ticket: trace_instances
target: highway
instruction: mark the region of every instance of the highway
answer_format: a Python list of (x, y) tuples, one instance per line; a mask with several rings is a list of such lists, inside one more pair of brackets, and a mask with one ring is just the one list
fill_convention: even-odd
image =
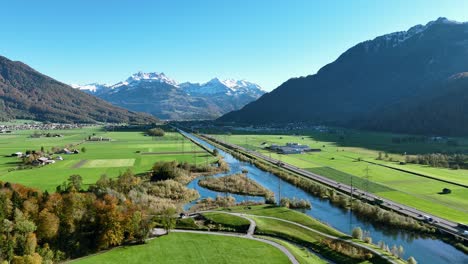
[(430, 217), (434, 220), (428, 224), (430, 224), (438, 228), (441, 232), (445, 232), (464, 240), (468, 239), (461, 234), (461, 230), (457, 228), (457, 223), (444, 219), (416, 209), (375, 195), (345, 184), (337, 182), (328, 178), (311, 172), (273, 158), (237, 145), (222, 141), (209, 135), (203, 134), (202, 137), (233, 150), (240, 151), (252, 156), (266, 161), (294, 173), (311, 179), (333, 188), (343, 193), (351, 194), (355, 197), (369, 201), (382, 200), (381, 206), (387, 209), (390, 209), (404, 215), (423, 221), (425, 220), (424, 216)]

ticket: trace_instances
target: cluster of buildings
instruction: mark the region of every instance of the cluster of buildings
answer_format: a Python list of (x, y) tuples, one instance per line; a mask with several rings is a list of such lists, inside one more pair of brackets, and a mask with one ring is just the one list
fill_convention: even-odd
[(17, 130), (62, 130), (71, 129), (82, 128), (90, 125), (85, 124), (71, 124), (51, 123), (47, 123), (29, 122), (31, 123), (15, 124), (10, 124), (0, 125), (0, 134), (3, 133), (12, 133), (12, 131)]
[(96, 141), (100, 142), (98, 141), (103, 141), (110, 142), (111, 140), (111, 138), (107, 138), (100, 136), (95, 136), (91, 137), (92, 136), (88, 137), (87, 141), (92, 141), (96, 142)]
[(282, 146), (275, 144), (273, 144), (268, 147), (266, 147), (270, 150), (277, 152), (281, 154), (299, 154), (307, 152), (318, 152), (322, 150), (320, 149), (313, 149), (306, 145), (304, 145), (297, 143), (285, 143), (287, 144)]
[[(29, 153), (29, 150), (27, 153), (19, 152), (18, 152), (11, 154), (11, 157), (24, 158), (26, 158), (26, 162), (31, 165), (36, 166), (41, 166), (50, 164), (54, 164), (56, 161), (60, 161), (64, 160), (62, 156), (59, 155), (55, 157), (47, 156), (40, 152), (35, 152)], [(71, 150), (67, 148), (65, 148), (55, 153), (56, 154), (79, 154), (79, 151), (75, 149)]]

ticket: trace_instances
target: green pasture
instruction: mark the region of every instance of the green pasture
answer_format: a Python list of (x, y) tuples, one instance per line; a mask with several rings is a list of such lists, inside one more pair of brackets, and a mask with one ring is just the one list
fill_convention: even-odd
[(171, 233), (171, 234), (154, 239), (143, 245), (117, 248), (104, 253), (76, 260), (70, 262), (79, 264), (96, 263), (108, 264), (121, 263), (129, 264), (136, 263), (166, 263), (183, 264), (187, 263), (198, 264), (212, 263), (220, 264), (224, 263), (255, 264), (265, 263), (278, 264), (289, 263), (288, 258), (278, 249), (268, 244), (243, 238), (201, 234), (177, 233)]
[[(194, 164), (203, 164), (214, 161), (214, 157), (205, 152), (199, 147), (177, 133), (168, 133), (162, 138), (149, 137), (140, 132), (103, 132), (99, 126), (80, 129), (57, 131), (43, 131), (63, 135), (63, 137), (51, 138), (33, 138), (29, 136), (36, 131), (19, 131), (6, 135), (0, 135), (0, 181), (18, 183), (43, 190), (54, 191), (56, 187), (65, 181), (70, 175), (77, 174), (83, 177), (83, 183), (87, 185), (95, 183), (101, 176), (115, 177), (129, 168), (136, 173), (144, 173), (150, 170), (153, 164), (158, 161), (168, 161), (177, 160), (181, 162), (185, 161)], [(20, 164), (20, 159), (9, 156), (13, 153), (34, 150), (39, 151), (42, 147), (47, 151), (54, 147), (62, 148), (70, 144), (80, 144), (73, 147), (79, 150), (80, 154), (60, 154), (64, 160), (45, 166), (22, 170), (15, 170)], [(83, 141), (89, 136), (94, 135), (113, 139), (109, 142), (97, 142)], [(195, 154), (187, 153), (192, 151), (201, 152)], [(85, 152), (80, 151), (85, 148)]]

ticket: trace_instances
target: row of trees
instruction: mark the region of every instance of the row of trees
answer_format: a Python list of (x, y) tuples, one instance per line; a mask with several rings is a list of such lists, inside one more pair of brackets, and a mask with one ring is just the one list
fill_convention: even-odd
[(443, 154), (436, 153), (432, 154), (428, 154), (413, 156), (406, 156), (405, 163), (411, 163), (431, 166), (432, 167), (437, 167), (457, 169), (468, 169), (468, 155), (462, 154)]

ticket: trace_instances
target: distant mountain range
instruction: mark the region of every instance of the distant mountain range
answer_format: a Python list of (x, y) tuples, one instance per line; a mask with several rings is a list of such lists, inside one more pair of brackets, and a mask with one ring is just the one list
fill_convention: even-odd
[(258, 100), (247, 105), (241, 110), (229, 113), (217, 120), (221, 122), (236, 122), (254, 124), (302, 122), (367, 129), (411, 133), (453, 135), (468, 135), (468, 23), (459, 23), (442, 17), (425, 25), (417, 25), (406, 31), (384, 35), (358, 44), (345, 52), (335, 61), (323, 67), (314, 75), (289, 80), (270, 93), (264, 95)]
[(21, 62), (12, 61), (4, 57), (0, 56), (0, 120), (19, 119), (32, 119), (41, 121), (60, 122), (71, 122), (84, 123), (107, 122), (144, 123), (157, 121), (156, 118), (146, 114), (132, 112), (112, 105), (100, 99), (82, 92), (42, 74), (38, 72)]
[(265, 93), (259, 85), (243, 80), (239, 81), (233, 80), (220, 80), (216, 78), (202, 84), (186, 82), (180, 84), (176, 81), (167, 77), (164, 73), (147, 73), (139, 72), (131, 76), (126, 80), (113, 85), (108, 85), (95, 83), (86, 85), (71, 85), (73, 87), (94, 95), (111, 103), (134, 111), (149, 113), (162, 119), (179, 120), (208, 119), (214, 119), (228, 112), (239, 109), (258, 98)]

